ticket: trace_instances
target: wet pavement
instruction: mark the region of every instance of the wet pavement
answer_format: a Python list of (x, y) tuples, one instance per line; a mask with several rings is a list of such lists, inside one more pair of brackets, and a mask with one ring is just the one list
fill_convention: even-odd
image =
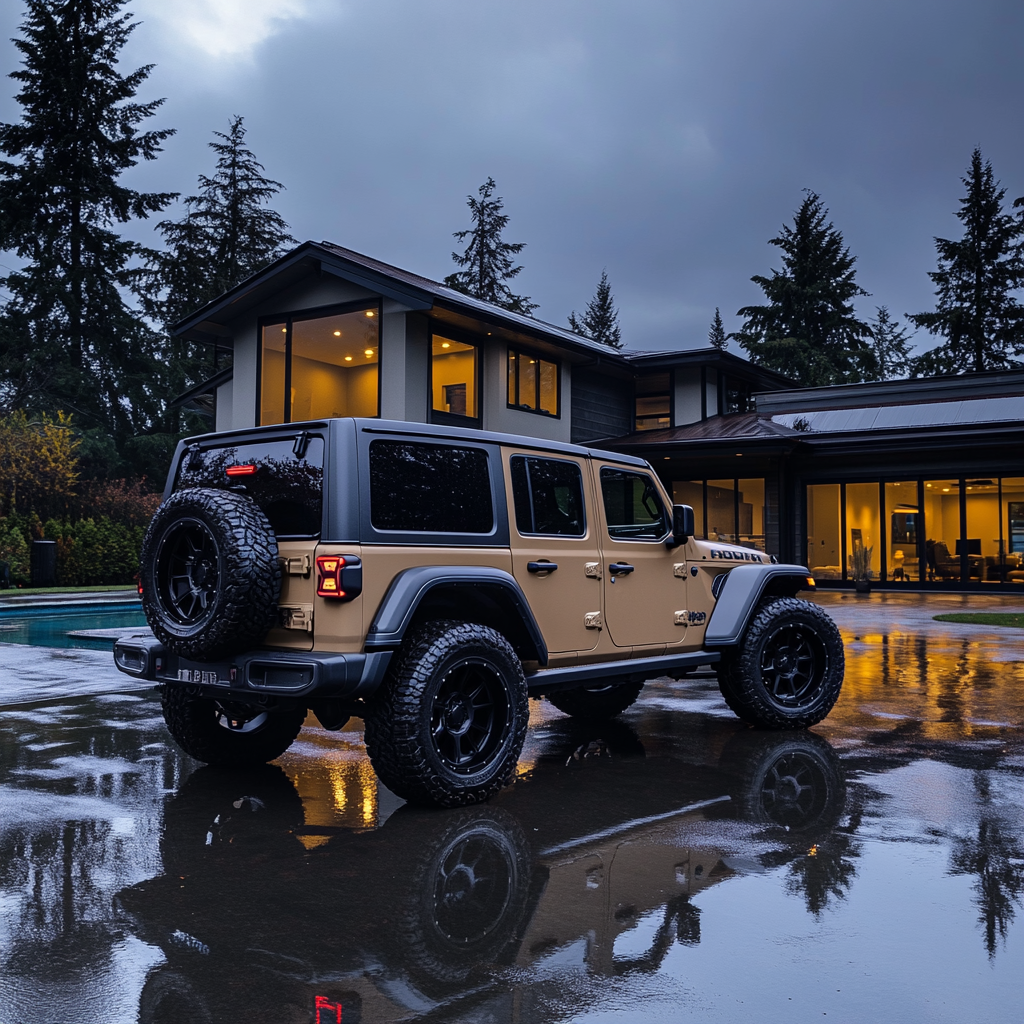
[(456, 811), (414, 811), (378, 786), (365, 755), (359, 721), (333, 734), (309, 722), (295, 745), (275, 765), (240, 776), (200, 767), (174, 747), (164, 728), (154, 693), (113, 672), (104, 652), (0, 646), (0, 1024), (227, 1022), (290, 1024), (395, 1021), (1000, 1021), (1024, 1017), (1024, 631), (935, 623), (939, 611), (1024, 607), (1024, 598), (818, 595), (840, 625), (847, 647), (847, 682), (833, 715), (810, 733), (768, 734), (742, 728), (722, 703), (713, 677), (652, 682), (636, 707), (604, 727), (580, 727), (543, 702), (532, 702), (532, 724), (516, 783), (487, 805)]

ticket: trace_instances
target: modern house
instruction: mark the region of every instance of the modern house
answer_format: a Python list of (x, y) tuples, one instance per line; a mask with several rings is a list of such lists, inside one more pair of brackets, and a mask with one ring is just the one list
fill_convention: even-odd
[(307, 242), (176, 325), (175, 333), (211, 346), (214, 374), (175, 401), (207, 414), (212, 428), (225, 430), (351, 415), (466, 426), (560, 441), (592, 443), (649, 458), (678, 501), (695, 506), (699, 535), (755, 546), (788, 561), (804, 561), (825, 584), (846, 585), (861, 571), (885, 586), (1024, 588), (1024, 371), (808, 389), (730, 353), (711, 348), (657, 353), (620, 353), (559, 327), (491, 305), (427, 279), (333, 244)]

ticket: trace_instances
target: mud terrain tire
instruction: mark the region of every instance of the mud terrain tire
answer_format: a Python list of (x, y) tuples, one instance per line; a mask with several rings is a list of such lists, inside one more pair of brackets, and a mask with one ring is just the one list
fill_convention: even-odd
[(828, 715), (839, 696), (845, 672), (844, 646), (838, 629), (825, 611), (812, 603), (792, 598), (775, 598), (761, 605), (753, 617), (738, 647), (724, 652), (718, 667), (719, 686), (726, 703), (744, 721), (766, 729), (791, 729), (806, 728), (819, 722)]
[(184, 687), (172, 684), (164, 687), (162, 693), (162, 706), (165, 722), (174, 739), (187, 754), (207, 764), (225, 767), (241, 767), (266, 763), (281, 755), (291, 744), (301, 729), (306, 713), (305, 708), (263, 711), (257, 707), (236, 704), (190, 695)]
[(247, 497), (229, 491), (197, 488), (175, 492), (157, 509), (144, 538), (141, 554), (142, 607), (155, 636), (170, 650), (189, 659), (211, 660), (243, 651), (259, 644), (276, 621), (281, 575), (276, 537), (264, 513)]
[(626, 682), (621, 683), (559, 691), (547, 695), (547, 700), (559, 710), (568, 715), (585, 720), (596, 721), (615, 717), (633, 704), (638, 698), (643, 688), (643, 682)]
[(496, 793), (511, 780), (524, 742), (529, 717), (526, 681), (519, 660), (509, 642), (495, 629), (478, 624), (452, 621), (436, 621), (425, 624), (405, 640), (366, 718), (365, 740), (370, 759), (381, 782), (399, 796), (413, 803), (452, 807), (480, 803)]

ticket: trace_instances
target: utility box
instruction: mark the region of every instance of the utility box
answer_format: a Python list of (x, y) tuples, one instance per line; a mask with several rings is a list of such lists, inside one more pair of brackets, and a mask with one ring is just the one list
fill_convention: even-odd
[(32, 587), (56, 587), (57, 542), (50, 540), (35, 540), (31, 542), (30, 557), (30, 579)]

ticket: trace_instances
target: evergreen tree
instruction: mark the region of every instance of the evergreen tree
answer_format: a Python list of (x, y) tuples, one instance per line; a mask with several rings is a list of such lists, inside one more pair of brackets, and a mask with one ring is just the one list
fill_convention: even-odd
[(162, 397), (156, 354), (158, 339), (126, 301), (134, 280), (132, 262), (142, 247), (119, 236), (115, 227), (160, 211), (175, 197), (171, 193), (142, 193), (122, 185), (120, 176), (143, 160), (153, 160), (172, 130), (142, 131), (139, 126), (154, 114), (163, 100), (140, 103), (133, 99), (153, 68), (149, 64), (123, 76), (117, 69), (119, 55), (135, 26), (119, 0), (26, 0), (26, 15), (16, 42), (23, 65), (10, 76), (22, 85), (17, 97), (23, 112), (21, 122), (0, 126), (0, 221), (0, 248), (15, 253), (23, 265), (0, 282), (11, 293), (2, 313), (0, 361), (9, 395), (43, 410), (76, 412), (79, 425), (101, 427), (122, 438), (148, 427)]
[(516, 277), (523, 268), (513, 265), (513, 258), (525, 248), (525, 243), (511, 243), (503, 241), (501, 236), (509, 220), (509, 216), (502, 213), (503, 197), (492, 197), (496, 184), (491, 176), (478, 190), (479, 198), (466, 197), (474, 227), (452, 233), (459, 242), (469, 239), (466, 249), (462, 254), (453, 251), (452, 258), (458, 266), (465, 268), (446, 277), (444, 284), (463, 293), (524, 315), (530, 315), (537, 305), (532, 303), (529, 297), (514, 294), (506, 283)]
[(245, 143), (244, 117), (232, 117), (228, 133), (213, 132), (216, 140), (208, 144), (217, 157), (213, 176), (199, 175), (199, 193), (184, 199), (185, 215), (179, 220), (165, 220), (156, 225), (166, 244), (164, 252), (151, 254), (147, 284), (148, 310), (168, 327), (270, 263), (296, 242), (283, 218), (266, 204), (285, 187), (263, 175), (265, 169)]
[(781, 234), (769, 242), (782, 250), (783, 270), (773, 270), (771, 278), (759, 275), (750, 279), (764, 291), (768, 305), (743, 307), (736, 314), (746, 318), (742, 330), (731, 335), (747, 351), (754, 363), (781, 372), (809, 386), (856, 382), (875, 375), (870, 327), (855, 317), (852, 299), (867, 294), (855, 281), (855, 257), (851, 255), (840, 232), (827, 220), (828, 212), (818, 195), (809, 190), (791, 225), (784, 225)]
[(718, 350), (727, 350), (727, 338), (719, 307), (716, 307), (715, 314), (708, 333), (709, 342), (712, 347)]
[(1013, 355), (1024, 353), (1024, 309), (1012, 293), (1024, 283), (1024, 272), (1017, 244), (1022, 232), (1021, 224), (1003, 210), (1004, 189), (995, 181), (991, 165), (976, 147), (967, 176), (961, 179), (967, 191), (956, 215), (965, 229), (960, 241), (934, 238), (939, 260), (936, 271), (928, 273), (936, 287), (936, 310), (909, 316), (916, 325), (945, 338), (945, 342), (914, 361), (914, 374), (953, 373), (999, 369), (1014, 365)]
[(589, 301), (583, 314), (577, 316), (576, 311), (571, 312), (568, 320), (571, 330), (583, 336), (617, 350), (622, 348), (621, 332), (618, 322), (618, 312), (615, 307), (606, 270), (603, 270), (594, 298)]
[(901, 378), (909, 374), (912, 361), (909, 348), (909, 341), (912, 336), (898, 321), (892, 318), (886, 305), (876, 307), (876, 316), (870, 324), (878, 380), (884, 380)]

